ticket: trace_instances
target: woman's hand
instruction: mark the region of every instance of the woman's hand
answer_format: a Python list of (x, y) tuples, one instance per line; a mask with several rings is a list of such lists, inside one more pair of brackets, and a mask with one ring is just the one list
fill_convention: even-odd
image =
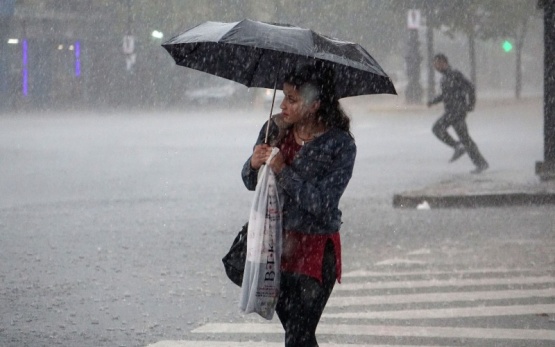
[(274, 173), (279, 174), (283, 169), (286, 165), (284, 161), (284, 160), (283, 156), (281, 152), (278, 152), (274, 157), (270, 163), (269, 165), (271, 169), (272, 169)]
[(256, 146), (255, 147), (250, 162), (251, 167), (255, 170), (259, 170), (260, 168), (266, 161), (269, 157), (271, 153), (272, 149), (269, 145), (265, 144), (261, 144)]

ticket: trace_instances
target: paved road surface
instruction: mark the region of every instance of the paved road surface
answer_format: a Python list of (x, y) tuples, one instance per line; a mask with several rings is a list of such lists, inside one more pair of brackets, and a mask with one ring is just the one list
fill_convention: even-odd
[[(238, 288), (225, 279), (220, 259), (248, 214), (251, 194), (242, 187), (239, 173), (266, 112), (204, 112), (189, 113), (67, 113), (2, 116), (0, 125), (0, 346), (257, 346), (279, 344), (282, 339), (276, 320), (268, 324), (253, 316), (242, 316), (237, 309)], [(553, 344), (555, 237), (555, 210), (552, 206), (430, 210), (401, 210), (392, 208), (392, 194), (465, 174), (472, 168), (467, 158), (448, 165), (451, 152), (430, 135), (430, 128), (440, 109), (375, 109), (359, 103), (352, 108), (353, 128), (359, 148), (354, 176), (342, 202), (345, 222), (342, 229), (345, 279), (336, 291), (319, 328), (322, 345), (385, 346), (405, 345), (432, 346), (549, 346)], [(534, 180), (534, 161), (542, 159), (542, 122), (540, 99), (515, 103), (479, 106), (469, 119), (470, 130), (491, 165), (490, 173), (506, 173)]]

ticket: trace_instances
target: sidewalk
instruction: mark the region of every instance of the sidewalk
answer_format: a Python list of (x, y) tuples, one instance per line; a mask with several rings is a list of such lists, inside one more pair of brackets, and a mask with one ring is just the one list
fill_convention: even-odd
[[(519, 171), (497, 170), (493, 167), (479, 175), (460, 174), (427, 186), (408, 191), (395, 194), (393, 198), (393, 207), (398, 208), (447, 208), (464, 207), (468, 208), (481, 207), (493, 207), (517, 205), (530, 205), (555, 204), (555, 180), (543, 181), (534, 173), (534, 162), (530, 161), (529, 165)], [(424, 103), (420, 104), (407, 105), (402, 92), (398, 96), (390, 95), (382, 95), (364, 96), (345, 100), (346, 106), (365, 112), (412, 112), (416, 113), (427, 112), (427, 107)], [(510, 92), (494, 92), (481, 93), (477, 105), (481, 110), (488, 109), (496, 109), (501, 106), (505, 108), (515, 105), (537, 102), (544, 96), (538, 93), (523, 96), (520, 100), (515, 99)]]
[[(426, 105), (426, 100), (424, 96), (420, 104), (407, 104), (405, 99), (404, 92), (400, 91), (398, 95), (381, 94), (375, 95), (365, 95), (342, 99), (342, 104), (349, 109), (360, 110), (367, 112), (410, 112), (425, 111), (429, 109)], [(506, 106), (543, 98), (543, 94), (532, 92), (522, 95), (521, 99), (517, 100), (508, 90), (503, 92), (483, 92), (478, 95), (478, 99), (476, 107), (480, 109), (496, 107), (502, 105)], [(439, 105), (439, 110), (444, 106)]]
[(450, 179), (435, 183), (423, 188), (395, 194), (393, 198), (393, 208), (416, 208), (420, 209), (439, 208), (454, 208), (463, 207), (467, 208), (512, 206), (519, 205), (532, 205), (555, 204), (555, 180), (543, 181), (528, 172), (520, 172), (487, 171), (478, 175), (463, 174), (454, 176)]

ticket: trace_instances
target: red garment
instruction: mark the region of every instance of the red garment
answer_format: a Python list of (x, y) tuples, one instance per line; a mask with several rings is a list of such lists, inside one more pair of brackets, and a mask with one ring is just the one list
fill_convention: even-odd
[[(341, 245), (339, 232), (327, 234), (308, 234), (297, 231), (289, 230), (284, 230), (283, 246), (281, 264), (281, 271), (306, 275), (315, 278), (322, 284), (322, 265), (325, 248), (328, 241), (333, 242), (336, 261), (336, 275), (338, 282), (341, 282)], [(295, 156), (302, 146), (296, 143), (293, 132), (291, 131), (283, 140), (279, 147), (282, 154), (287, 165), (291, 165)]]
[(295, 137), (293, 131), (289, 130), (287, 135), (284, 137), (279, 146), (280, 151), (285, 161), (286, 165), (290, 166), (292, 163), (296, 154), (303, 147), (296, 142)]
[(341, 283), (341, 250), (340, 235), (338, 231), (330, 234), (309, 234), (293, 231), (286, 230), (284, 233), (282, 256), (281, 271), (306, 275), (315, 278), (321, 283), (322, 281), (322, 263), (326, 244), (329, 240), (333, 242), (336, 261), (336, 279)]

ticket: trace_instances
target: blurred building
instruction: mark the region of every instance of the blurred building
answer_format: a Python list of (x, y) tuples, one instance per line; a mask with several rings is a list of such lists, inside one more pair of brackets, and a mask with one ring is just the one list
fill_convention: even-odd
[[(398, 92), (402, 94), (407, 83), (404, 57), (406, 29), (405, 11), (395, 11), (385, 2), (373, 2), (321, 0), (166, 0), (162, 1), (140, 0), (0, 0), (0, 110), (84, 108), (145, 107), (162, 108), (168, 106), (182, 107), (190, 104), (190, 97), (196, 89), (203, 89), (207, 94), (215, 84), (222, 84), (222, 79), (188, 69), (178, 68), (160, 44), (171, 36), (206, 20), (233, 21), (247, 17), (259, 20), (283, 22), (310, 28), (326, 34), (361, 43), (381, 64), (394, 80)], [(515, 52), (502, 52), (499, 43), (490, 40), (477, 42), (477, 84), (480, 91), (510, 89), (515, 85)], [(542, 68), (536, 61), (543, 51), (541, 27), (531, 22), (522, 59), (524, 92), (535, 91), (534, 87), (541, 84)], [(469, 71), (468, 44), (462, 35), (448, 36), (436, 29), (435, 38), (435, 49), (446, 53), (452, 60), (454, 66), (466, 73)], [(252, 102), (243, 90), (233, 97), (239, 103)]]
[(30, 109), (57, 109), (71, 107), (137, 106), (167, 102), (171, 97), (172, 77), (162, 83), (160, 70), (167, 69), (173, 66), (173, 62), (160, 46), (162, 38), (149, 35), (136, 35), (133, 31), (135, 17), (133, 13), (133, 0), (100, 1), (86, 0), (0, 0), (0, 78), (1, 109), (7, 110)]
[(85, 98), (85, 92), (83, 82), (83, 65), (85, 38), (82, 28), (79, 23), (82, 2), (54, 1), (7, 1), (3, 0), (4, 6), (9, 6), (10, 10), (5, 22), (7, 27), (2, 38), (2, 46), (3, 58), (2, 73), (7, 76), (7, 85), (3, 88), (2, 93), (7, 96), (4, 108), (50, 107), (56, 103), (69, 103)]

